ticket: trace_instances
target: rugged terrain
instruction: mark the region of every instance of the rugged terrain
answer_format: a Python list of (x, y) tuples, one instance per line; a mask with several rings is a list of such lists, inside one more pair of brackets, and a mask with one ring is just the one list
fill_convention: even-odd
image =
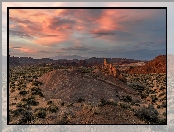
[(28, 66), (23, 67), (15, 67), (11, 69), (9, 75), (10, 79), (9, 86), (9, 120), (10, 124), (166, 124), (166, 73), (140, 74), (134, 74), (122, 73), (120, 70), (118, 77), (111, 76), (107, 68), (103, 69), (102, 66), (90, 67), (87, 68), (83, 67), (57, 67), (47, 66), (43, 67), (39, 66)]
[(131, 67), (127, 72), (130, 74), (143, 74), (158, 73), (166, 73), (166, 64), (167, 66), (166, 59), (166, 55), (160, 55), (156, 57), (152, 60), (148, 62), (144, 66), (136, 67)]

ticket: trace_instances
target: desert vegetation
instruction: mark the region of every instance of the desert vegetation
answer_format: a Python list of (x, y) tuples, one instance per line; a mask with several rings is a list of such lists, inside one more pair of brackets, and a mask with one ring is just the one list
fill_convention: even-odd
[[(162, 120), (166, 119), (166, 116), (163, 115), (164, 112), (166, 112), (166, 74), (164, 73), (157, 74), (153, 73), (155, 74), (125, 74), (125, 78), (127, 78), (127, 84), (133, 88), (137, 93), (137, 95), (141, 97), (141, 99), (145, 100), (146, 101), (148, 105), (153, 106), (156, 111), (157, 111), (159, 118), (162, 118)], [(147, 107), (146, 107), (147, 109), (149, 108)]]
[(84, 67), (62, 66), (17, 66), (9, 69), (9, 123), (12, 124), (166, 124), (166, 74), (164, 73), (132, 74), (116, 70), (116, 77), (112, 76), (112, 72), (101, 66)]
[[(15, 67), (10, 69), (9, 74), (9, 102), (10, 108), (9, 113), (10, 117), (9, 118), (11, 123), (14, 124), (26, 124), (35, 123), (32, 121), (36, 120), (36, 117), (40, 118), (44, 118), (46, 116), (46, 112), (43, 110), (41, 110), (39, 109), (43, 102), (44, 96), (42, 93), (41, 89), (39, 88), (42, 83), (38, 81), (37, 82), (37, 78), (43, 75), (44, 73), (52, 71), (53, 69), (52, 67), (48, 67), (30, 66), (26, 66), (24, 67)], [(54, 111), (52, 107), (49, 107), (48, 110)], [(45, 107), (47, 106), (46, 104)]]

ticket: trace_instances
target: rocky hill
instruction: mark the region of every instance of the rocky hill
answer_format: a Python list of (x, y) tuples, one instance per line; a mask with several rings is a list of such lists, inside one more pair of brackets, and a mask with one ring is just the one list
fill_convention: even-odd
[(132, 74), (143, 74), (158, 73), (166, 73), (166, 55), (160, 55), (154, 58), (154, 59), (148, 62), (143, 66), (135, 67), (130, 67), (130, 68), (127, 72), (127, 73)]
[[(138, 106), (135, 106), (128, 103), (123, 101), (130, 97), (131, 102), (136, 102), (140, 103), (140, 101), (143, 105), (147, 104), (140, 98), (135, 95), (130, 93), (130, 90), (135, 91), (130, 87), (126, 87), (126, 85), (120, 81), (116, 80), (115, 84), (105, 80), (95, 78), (90, 75), (86, 73), (82, 73), (75, 70), (55, 70), (57, 71), (52, 71), (40, 77), (38, 80), (44, 84), (39, 88), (41, 88), (46, 101), (49, 101), (50, 99), (55, 102), (60, 102), (56, 104), (63, 113), (55, 114), (55, 118), (51, 121), (48, 122), (51, 124), (56, 122), (61, 125), (65, 113), (73, 117), (69, 117), (67, 124), (73, 124), (127, 124), (131, 123), (140, 124), (147, 124), (143, 121), (138, 118), (138, 117), (134, 115), (133, 111), (128, 110), (130, 107), (138, 109)], [(63, 106), (61, 105), (63, 102)], [(66, 120), (67, 121), (67, 117)]]
[[(114, 96), (117, 94), (124, 91), (126, 94), (126, 91), (128, 94), (131, 88), (127, 88), (126, 90), (117, 85), (116, 87), (114, 84), (109, 83), (104, 80), (99, 80), (96, 78), (94, 78), (90, 75), (83, 73), (78, 72), (74, 70), (56, 70), (58, 71), (53, 71), (43, 75), (43, 76), (38, 79), (38, 81), (42, 82), (43, 84), (41, 88), (43, 90), (43, 94), (45, 95), (46, 100), (49, 100), (50, 98), (55, 99), (60, 99), (63, 101), (67, 101), (70, 103), (77, 101), (80, 98), (82, 98), (89, 103), (96, 104), (103, 98), (107, 100), (112, 100), (117, 102), (119, 101), (117, 96)], [(118, 79), (116, 83), (121, 83)], [(125, 88), (125, 84), (121, 84), (124, 85)]]

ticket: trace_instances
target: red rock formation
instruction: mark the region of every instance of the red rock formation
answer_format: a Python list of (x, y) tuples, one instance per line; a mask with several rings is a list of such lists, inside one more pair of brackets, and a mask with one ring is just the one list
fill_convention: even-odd
[(113, 77), (118, 77), (120, 74), (119, 70), (111, 64), (108, 64), (110, 63), (106, 60), (108, 59), (104, 59), (104, 68), (110, 73), (108, 74), (115, 76)]
[(152, 60), (148, 62), (148, 63), (143, 66), (137, 67), (131, 67), (127, 72), (127, 73), (132, 74), (143, 74), (158, 73), (166, 73), (166, 55), (160, 55), (158, 56)]

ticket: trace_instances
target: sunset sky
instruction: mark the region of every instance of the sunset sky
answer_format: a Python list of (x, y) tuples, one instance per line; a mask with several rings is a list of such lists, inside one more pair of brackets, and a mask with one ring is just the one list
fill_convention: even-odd
[(63, 58), (67, 59), (76, 58), (81, 59), (91, 57), (103, 57), (118, 58), (116, 57), (139, 59), (152, 59), (158, 55), (162, 54), (166, 54), (166, 9), (10, 9), (9, 14), (9, 51), (11, 56), (29, 56), (35, 58), (47, 58), (52, 57)]

